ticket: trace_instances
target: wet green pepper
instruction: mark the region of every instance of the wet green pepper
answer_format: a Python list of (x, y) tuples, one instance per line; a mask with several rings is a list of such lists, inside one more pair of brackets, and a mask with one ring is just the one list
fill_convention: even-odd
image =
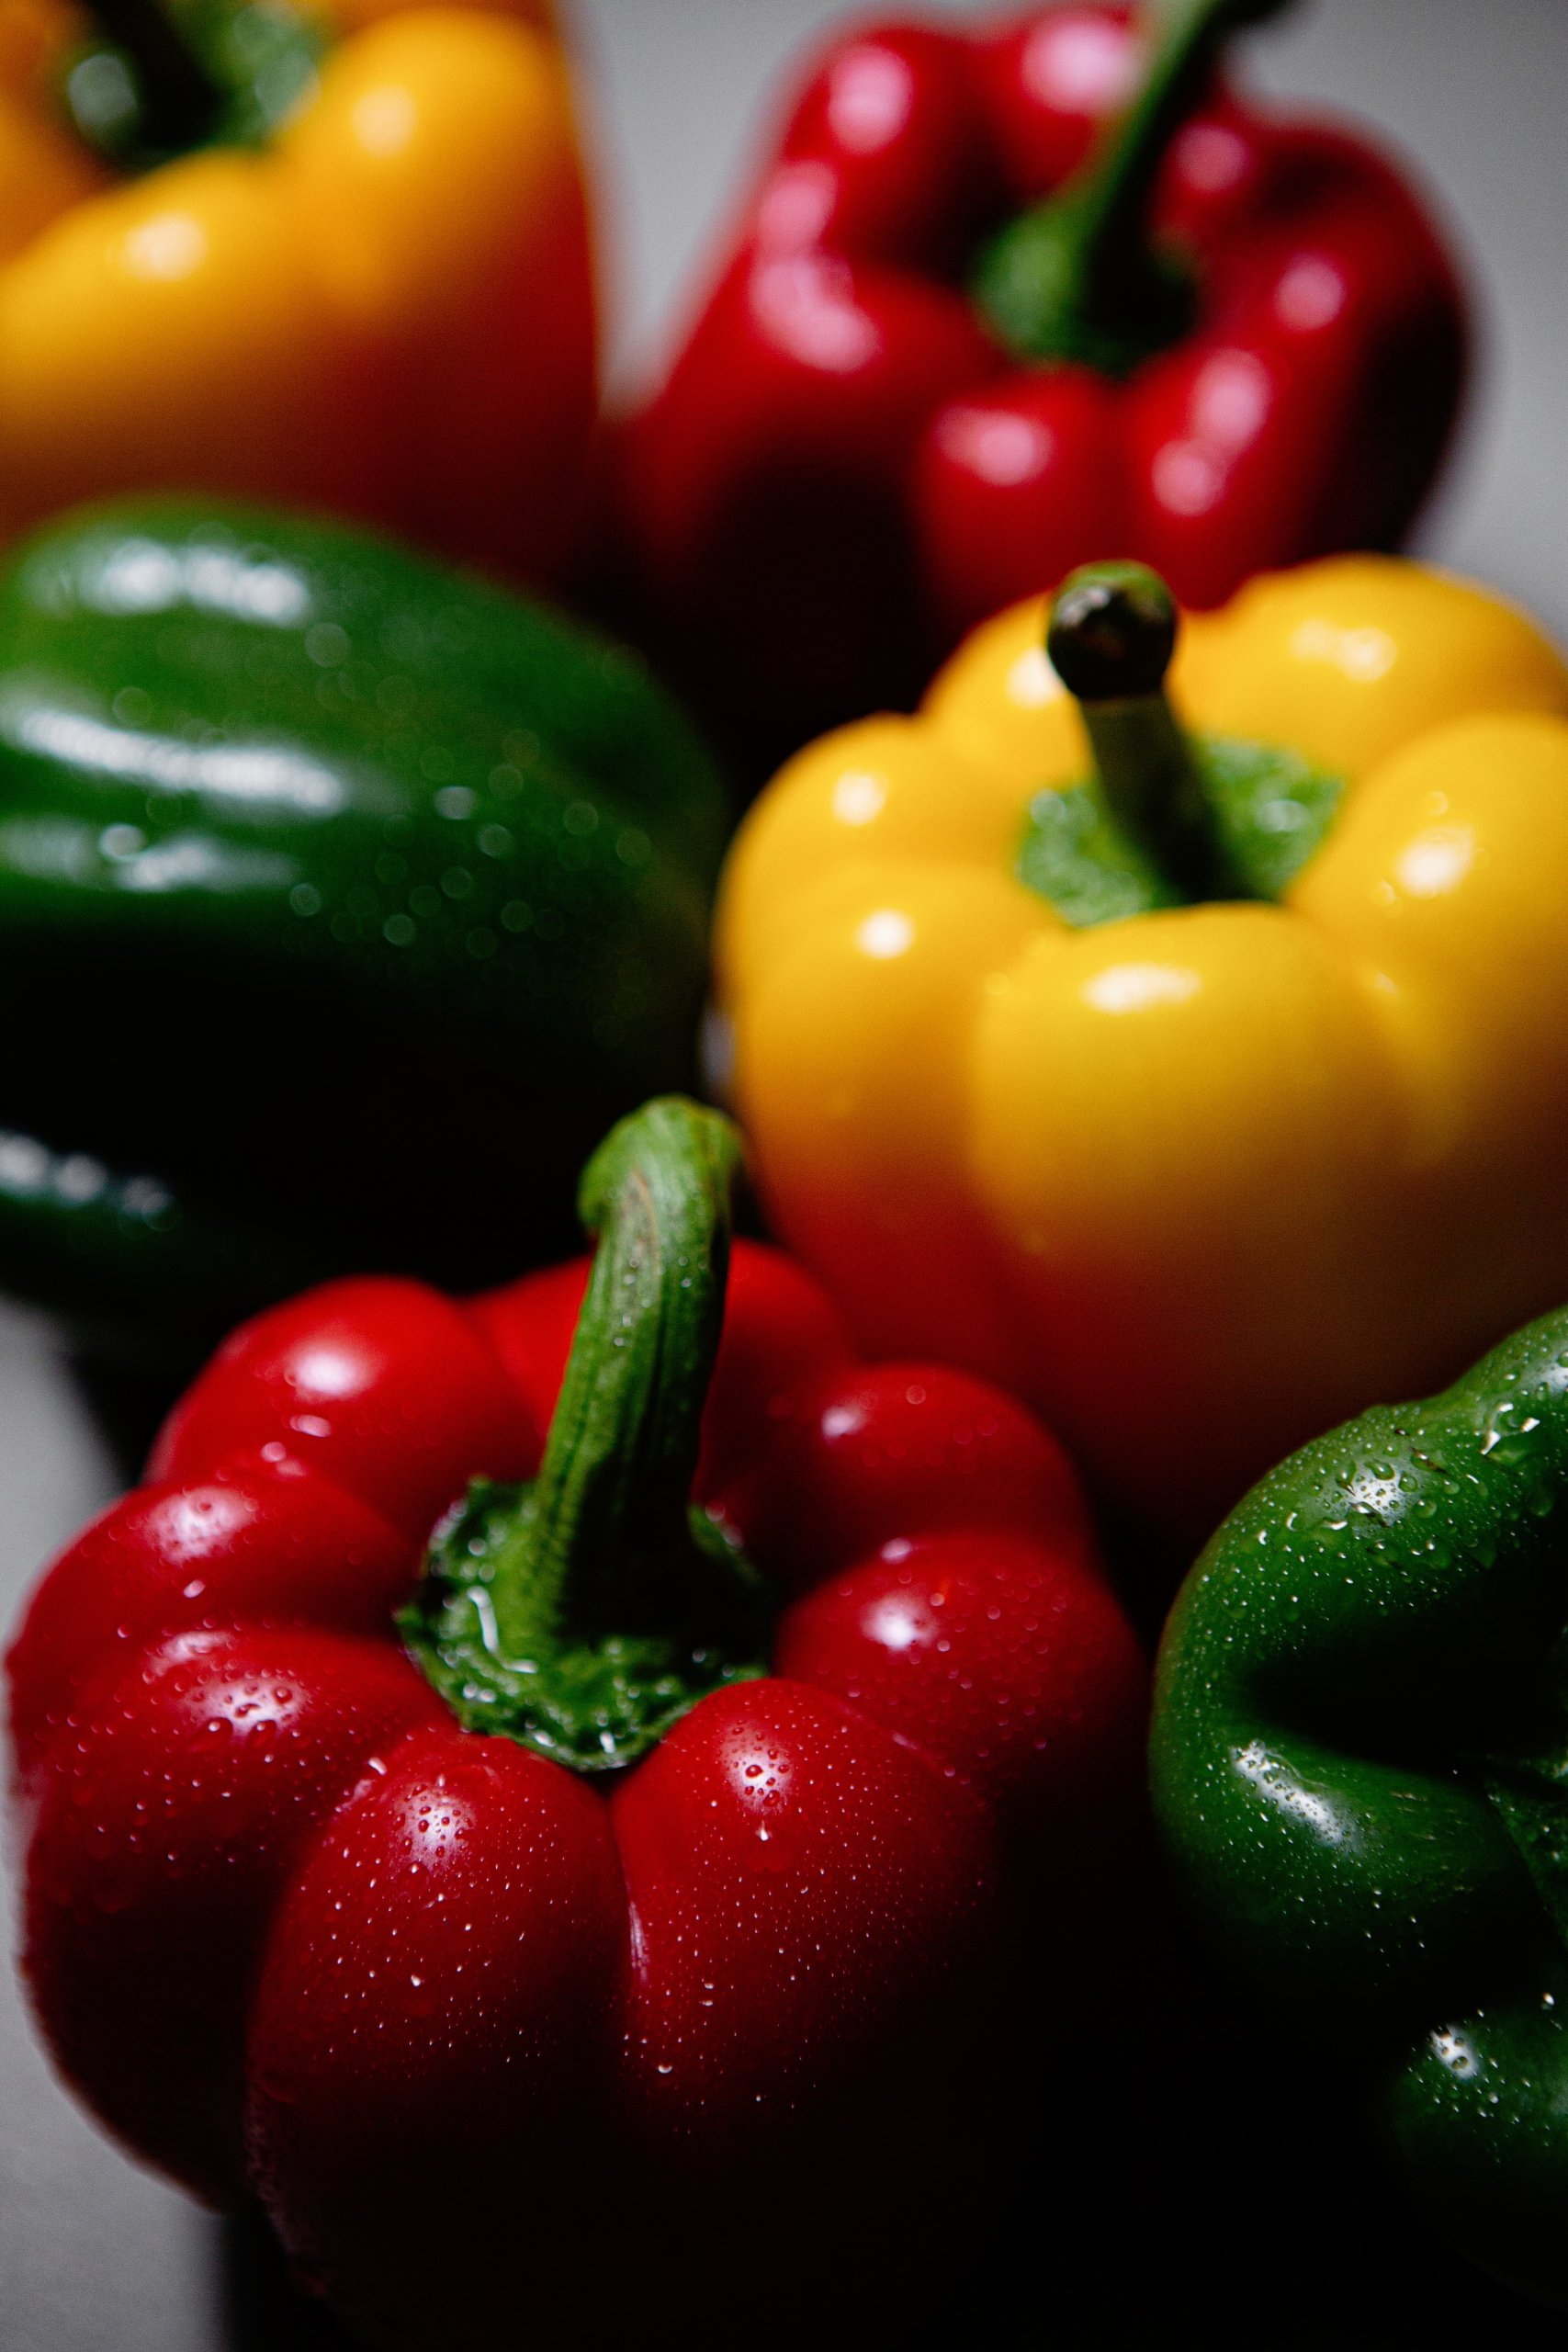
[(1162, 1645), (1152, 1755), (1156, 1807), (1179, 1869), (1214, 1939), (1278, 1992), (1285, 2011), (1285, 2062), (1318, 2077), (1330, 2069), (1357, 2095), (1370, 2080), (1391, 2149), (1438, 2212), (1445, 2237), (1529, 2290), (1568, 2303), (1568, 1309), (1530, 1324), (1431, 1402), (1375, 1409), (1299, 1452), (1260, 1483), (1218, 1532), (1179, 1596)]
[(709, 897), (725, 829), (724, 797), (706, 756), (671, 702), (630, 656), (556, 616), (346, 528), (208, 502), (138, 500), (69, 515), (20, 550), (0, 575), (0, 1283), (48, 1303), (175, 1333), (206, 1329), (321, 1270), (391, 1263), (456, 1284), (480, 1282), (569, 1239), (575, 1168), (609, 1115), (686, 1075), (702, 989)]

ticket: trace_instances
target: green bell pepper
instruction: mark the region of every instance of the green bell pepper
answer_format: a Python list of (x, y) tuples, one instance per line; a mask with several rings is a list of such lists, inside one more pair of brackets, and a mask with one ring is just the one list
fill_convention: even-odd
[(1391, 2150), (1440, 2213), (1449, 2239), (1528, 2290), (1568, 2301), (1568, 1309), (1528, 1326), (1433, 1401), (1372, 1411), (1303, 1449), (1262, 1480), (1221, 1528), (1183, 1587), (1162, 1643), (1151, 1751), (1156, 1813), (1187, 1889), (1213, 1938), (1280, 1996), (1297, 2064), (1366, 2075)]
[(0, 575), (0, 973), (10, 1012), (0, 1044), (0, 1283), (58, 1306), (166, 1332), (204, 1331), (319, 1272), (375, 1265), (467, 1285), (570, 1241), (575, 1169), (609, 1118), (688, 1076), (703, 988), (709, 900), (727, 825), (724, 797), (707, 757), (670, 700), (631, 656), (555, 615), (344, 527), (208, 502), (138, 499), (67, 516), (20, 550)]

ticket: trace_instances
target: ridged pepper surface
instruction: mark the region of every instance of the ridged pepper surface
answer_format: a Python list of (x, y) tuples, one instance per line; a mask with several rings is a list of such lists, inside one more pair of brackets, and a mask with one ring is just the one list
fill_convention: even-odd
[(1342, 548), (1396, 546), (1437, 469), (1461, 392), (1467, 330), (1452, 263), (1402, 172), (1350, 130), (1233, 96), (1213, 80), (1215, 46), (1232, 25), (1272, 12), (1256, 0), (1167, 0), (1158, 7), (1074, 5), (938, 25), (892, 20), (838, 35), (800, 94), (753, 184), (711, 290), (666, 376), (626, 431), (615, 499), (623, 557), (665, 657), (739, 722), (802, 734), (884, 700), (907, 707), (931, 662), (982, 617), (1111, 549), (1147, 560), (1190, 606), (1221, 605), (1253, 573)]
[(1529, 2290), (1568, 2303), (1568, 1682), (1563, 1636), (1568, 1603), (1562, 1516), (1568, 1509), (1568, 1316), (1560, 1309), (1505, 1342), (1440, 1396), (1400, 1408), (1378, 1408), (1306, 1448), (1269, 1475), (1218, 1532), (1176, 1603), (1161, 1651), (1153, 1754), (1156, 1809), (1173, 1858), (1213, 1945), (1280, 1999), (1282, 2065), (1335, 2075), (1349, 2088), (1345, 2129), (1354, 2130), (1358, 2093), (1374, 2108), (1393, 2156), (1436, 2209), (1438, 2242), (1461, 2246)]
[(385, 1264), (464, 1283), (491, 1279), (570, 1243), (576, 1170), (607, 1119), (688, 1071), (705, 976), (708, 905), (726, 827), (725, 801), (707, 758), (670, 701), (631, 656), (539, 608), (336, 525), (206, 502), (141, 500), (64, 517), (0, 570), (0, 967), (12, 1012), (0, 1045), (0, 1283), (49, 1303), (170, 1338), (215, 1337), (238, 1315), (321, 1273)]
[(0, 29), (0, 538), (85, 498), (141, 488), (282, 499), (382, 525), (452, 556), (540, 579), (558, 571), (575, 534), (596, 397), (595, 315), (587, 217), (568, 74), (547, 0), (493, 0), (480, 7), (408, 7), (399, 0), (330, 0), (319, 9), (210, 0), (106, 0), (96, 15), (32, 0), (6, 0)]
[(1186, 621), (1170, 683), (1178, 726), (1157, 687), (1173, 622), (1151, 582), (1122, 598), (1115, 566), (1058, 599), (1051, 645), (1083, 700), (1076, 704), (1045, 650), (1047, 609), (1032, 601), (980, 629), (938, 679), (917, 717), (868, 718), (803, 751), (766, 791), (739, 834), (720, 893), (719, 986), (733, 1034), (735, 1093), (776, 1229), (830, 1283), (868, 1346), (936, 1352), (1016, 1387), (1060, 1429), (1118, 1507), (1188, 1539), (1202, 1536), (1271, 1461), (1368, 1402), (1437, 1383), (1568, 1287), (1562, 1172), (1568, 1067), (1568, 670), (1534, 627), (1492, 595), (1390, 558), (1332, 559), (1252, 584), (1224, 612)]
[[(1081, 1498), (1063, 1453), (1025, 1410), (959, 1372), (856, 1362), (826, 1296), (781, 1253), (738, 1242), (725, 1306), (728, 1187), (737, 1144), (718, 1115), (667, 1100), (622, 1124), (589, 1166), (582, 1202), (599, 1253), (465, 1306), (410, 1282), (344, 1282), (273, 1310), (236, 1334), (172, 1415), (142, 1486), (88, 1530), (43, 1580), (10, 1655), (12, 1722), (25, 1842), (25, 1974), (57, 2064), (126, 2144), (208, 2199), (261, 2194), (302, 2277), (383, 2345), (481, 2352), (568, 2327), (590, 2289), (597, 2328), (666, 2346), (756, 2345), (885, 2343), (947, 2280), (1006, 2172), (1042, 2012), (1068, 2013), (1103, 1923), (1089, 1885), (1138, 1797), (1147, 1678), (1098, 1566)], [(446, 2178), (461, 2221), (456, 2236), (431, 2221)]]

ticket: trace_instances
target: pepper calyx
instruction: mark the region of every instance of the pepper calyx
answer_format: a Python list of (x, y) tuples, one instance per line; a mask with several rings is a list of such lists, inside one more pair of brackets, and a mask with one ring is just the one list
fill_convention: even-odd
[(970, 280), (971, 296), (992, 331), (1014, 356), (1026, 361), (1079, 364), (1117, 379), (1188, 334), (1196, 317), (1199, 283), (1183, 255), (1158, 248), (1148, 232), (1149, 204), (1169, 142), (1201, 95), (1221, 41), (1233, 30), (1273, 16), (1288, 0), (1167, 0), (1147, 74), (1133, 104), (1080, 172), (1054, 195), (1010, 222), (985, 248)]
[(89, 147), (118, 169), (133, 173), (153, 169), (182, 154), (210, 145), (259, 146), (298, 108), (311, 86), (327, 41), (321, 27), (283, 0), (87, 0), (96, 31), (66, 56), (61, 78), (60, 98), (75, 131)]
[(678, 1098), (662, 1098), (619, 1124), (588, 1165), (579, 1207), (599, 1247), (537, 1478), (516, 1487), (478, 1480), (434, 1532), (419, 1588), (398, 1621), (415, 1662), (468, 1730), (509, 1736), (586, 1774), (633, 1764), (710, 1690), (765, 1673), (772, 1611), (767, 1585), (717, 1523), (688, 1499), (698, 1456), (702, 1411), (722, 1328), (732, 1184), (739, 1165), (739, 1138), (727, 1118)]
[(1344, 783), (1289, 747), (1190, 733), (1180, 726), (1163, 690), (1179, 618), (1166, 583), (1145, 567), (1122, 561), (1082, 567), (1064, 582), (1053, 603), (1046, 640), (1051, 665), (1079, 703), (1094, 771), (1079, 783), (1039, 792), (1030, 804), (1016, 865), (1018, 876), (1075, 929), (1173, 907), (1218, 899), (1278, 899), (1324, 840), (1341, 805)]

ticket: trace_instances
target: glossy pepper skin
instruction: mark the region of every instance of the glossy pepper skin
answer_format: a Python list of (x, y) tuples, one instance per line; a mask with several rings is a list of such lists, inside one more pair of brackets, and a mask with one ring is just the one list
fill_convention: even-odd
[(934, 683), (916, 717), (869, 718), (807, 747), (767, 789), (740, 832), (721, 887), (717, 984), (733, 1029), (735, 1096), (775, 1229), (831, 1285), (867, 1347), (933, 1352), (1015, 1387), (1061, 1430), (1108, 1498), (1142, 1521), (1198, 1541), (1272, 1460), (1371, 1400), (1436, 1382), (1568, 1287), (1568, 1230), (1561, 1213), (1561, 1105), (1568, 1096), (1567, 953), (1559, 911), (1568, 883), (1568, 670), (1527, 619), (1481, 591), (1389, 558), (1335, 559), (1253, 583), (1224, 612), (1186, 621), (1170, 676), (1177, 716), (1233, 746), (1274, 745), (1318, 776), (1325, 797), (1277, 812), (1318, 844), (1280, 888), (1074, 926), (1025, 877), (1032, 851), (1091, 763), (1078, 710), (1044, 654), (1045, 607), (1024, 603), (976, 632)]
[(336, 525), (207, 502), (137, 500), (62, 518), (0, 571), (0, 963), (13, 1011), (0, 1056), (0, 1281), (44, 1302), (172, 1339), (216, 1336), (233, 1317), (322, 1272), (381, 1264), (473, 1283), (517, 1266), (519, 1216), (531, 1217), (536, 1258), (570, 1244), (576, 1170), (608, 1117), (686, 1072), (704, 982), (708, 904), (726, 826), (725, 799), (702, 747), (639, 662), (555, 615)]
[[(85, 1532), (39, 1588), (10, 1655), (13, 1740), (26, 1841), (26, 1978), (59, 2067), (126, 2145), (211, 2201), (260, 2193), (302, 2276), (380, 2342), (450, 2351), (519, 2340), (581, 2306), (663, 2344), (731, 2342), (739, 2295), (755, 2341), (884, 2342), (953, 2268), (1001, 2166), (1032, 2030), (1015, 1979), (1021, 1901), (1038, 1905), (1031, 1996), (1067, 1981), (1095, 1936), (1077, 1875), (1125, 1815), (1139, 1778), (1146, 1675), (1098, 1568), (1080, 1496), (1061, 1450), (1023, 1409), (960, 1372), (857, 1362), (826, 1295), (783, 1254), (737, 1242), (724, 1304), (723, 1223), (642, 1222), (661, 1174), (644, 1152), (601, 1189), (601, 1255), (561, 1389), (589, 1267), (572, 1262), (467, 1304), (386, 1278), (331, 1284), (241, 1329), (174, 1412), (141, 1487)], [(614, 1672), (582, 1751), (558, 1746), (520, 1713), (499, 1736), (463, 1729), (413, 1660), (471, 1550), (451, 1521), (416, 1591), (421, 1549), (470, 1479), (536, 1478), (526, 1509), (591, 1464), (568, 1518), (573, 1595), (521, 1682), (557, 1689), (558, 1635), (584, 1648), (665, 1579), (653, 1464), (671, 1425), (689, 1449), (670, 1534), (691, 1515), (719, 1579), (766, 1575), (780, 1608), (765, 1657), (691, 1652), (684, 1713), (658, 1730)], [(640, 1347), (655, 1314), (653, 1409), (601, 1451), (593, 1421)], [(666, 1102), (624, 1124), (604, 1152), (672, 1122), (716, 1166), (733, 1149), (716, 1115)], [(489, 1585), (487, 1650), (461, 1706), (512, 1657), (503, 1575)], [(462, 2182), (461, 2251), (430, 2224), (433, 2165)], [(705, 1410), (686, 1351), (694, 1317), (714, 1376)], [(640, 1546), (631, 1586), (602, 1604)]]
[(1291, 2006), (1303, 2064), (1335, 2050), (1369, 2085), (1393, 2152), (1440, 2213), (1446, 2236), (1529, 2290), (1568, 2302), (1568, 1968), (1564, 1783), (1568, 1781), (1562, 1517), (1568, 1499), (1568, 1317), (1559, 1309), (1504, 1342), (1444, 1394), (1422, 1403), (1375, 1409), (1307, 1447), (1269, 1475), (1219, 1531), (1177, 1600), (1161, 1649), (1152, 1757), (1156, 1815), (1180, 1876), (1215, 1944)]
[(364, 0), (307, 12), (326, 50), (306, 100), (262, 147), (214, 144), (122, 180), (72, 136), (57, 97), (62, 40), (81, 17), (12, 3), (0, 32), (0, 536), (12, 537), (62, 506), (119, 491), (176, 489), (286, 500), (382, 526), (462, 560), (541, 580), (558, 571), (574, 536), (596, 397), (595, 322), (588, 226), (568, 74), (546, 0), (494, 0), (487, 8), (416, 8)]
[[(1070, 354), (1021, 356), (975, 294), (976, 268), (999, 229), (1071, 186), (1137, 94), (1161, 19), (1113, 6), (1071, 5), (942, 27), (893, 20), (837, 40), (809, 75), (756, 180), (714, 285), (665, 378), (627, 428), (615, 478), (620, 535), (656, 640), (716, 705), (803, 732), (885, 700), (907, 708), (934, 658), (987, 615), (1112, 548), (1151, 563), (1189, 606), (1222, 605), (1251, 574), (1344, 548), (1395, 546), (1436, 471), (1461, 396), (1466, 331), (1453, 267), (1417, 197), (1375, 149), (1337, 126), (1244, 102), (1187, 66), (1188, 111), (1152, 127), (1169, 145), (1130, 192), (1139, 229), (1196, 272), (1196, 303), (1145, 357), (1111, 373)], [(1165, 20), (1214, 36), (1239, 9), (1216, 0), (1179, 0)], [(1095, 266), (1111, 281), (1129, 258), (1120, 247)]]

